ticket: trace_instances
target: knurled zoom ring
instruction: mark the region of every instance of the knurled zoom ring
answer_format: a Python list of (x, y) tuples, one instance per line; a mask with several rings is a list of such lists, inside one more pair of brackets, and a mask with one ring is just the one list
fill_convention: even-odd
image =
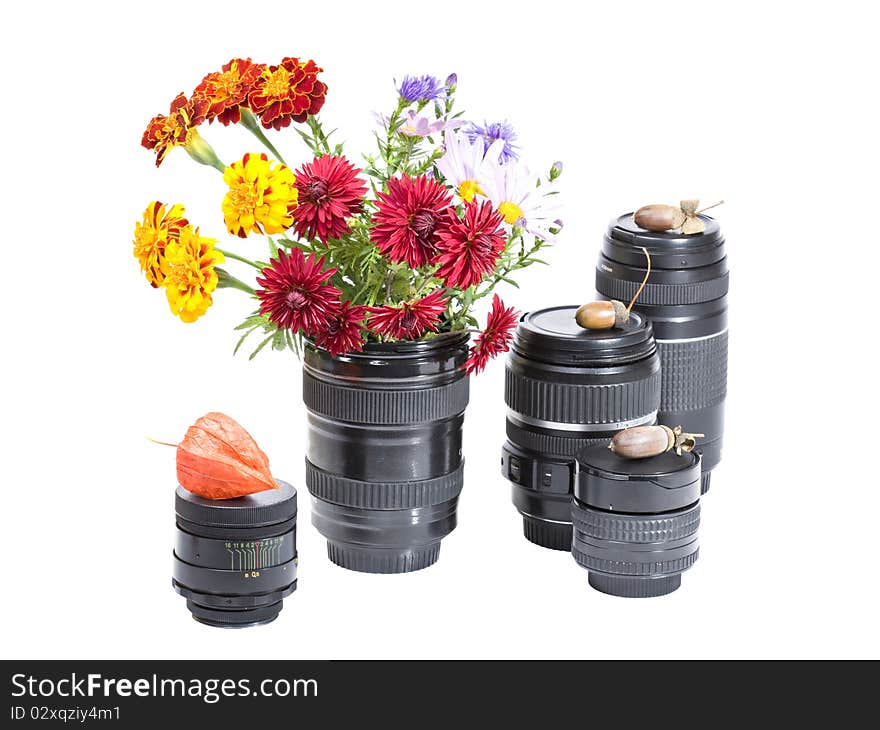
[(669, 574), (682, 572), (693, 566), (698, 558), (699, 551), (697, 547), (694, 552), (680, 558), (662, 561), (646, 562), (614, 561), (594, 557), (583, 552), (576, 546), (577, 539), (575, 536), (575, 545), (572, 549), (573, 556), (578, 564), (587, 569), (625, 576), (648, 576)]
[(519, 426), (507, 419), (507, 436), (511, 443), (521, 448), (544, 455), (575, 458), (579, 451), (587, 447), (601, 445), (608, 445), (614, 432), (610, 432), (601, 438), (583, 437), (576, 435), (569, 437), (556, 436), (530, 430)]
[(727, 389), (728, 345), (728, 333), (726, 331), (714, 337), (688, 342), (657, 342), (662, 365), (662, 387), (660, 411), (684, 411), (716, 406), (725, 400)]
[(411, 390), (383, 390), (354, 388), (325, 382), (304, 371), (303, 380), (303, 400), (308, 409), (326, 417), (342, 421), (361, 424), (394, 425), (422, 423), (449, 418), (463, 413), (469, 401), (469, 379), (463, 376), (448, 384), (436, 387)]
[(648, 377), (640, 380), (608, 385), (578, 385), (533, 379), (513, 373), (508, 366), (505, 376), (505, 401), (510, 408), (523, 416), (551, 422), (590, 425), (599, 425), (623, 422), (642, 417), (657, 410), (660, 402), (661, 375), (659, 371), (655, 371)]
[(454, 472), (432, 479), (408, 482), (369, 482), (356, 480), (332, 474), (320, 469), (307, 460), (306, 465), (306, 485), (311, 495), (326, 502), (365, 509), (386, 510), (411, 509), (441, 504), (459, 496), (463, 485), (463, 464)]
[[(701, 303), (717, 299), (727, 294), (729, 286), (729, 272), (725, 272), (722, 276), (701, 282), (670, 284), (647, 283), (639, 298), (640, 305), (681, 305)], [(612, 277), (597, 267), (595, 289), (604, 296), (626, 302), (631, 299), (641, 285), (641, 281), (635, 282)]]
[(670, 516), (638, 516), (613, 514), (586, 509), (575, 505), (572, 511), (573, 523), (576, 533), (591, 538), (618, 542), (635, 543), (659, 543), (682, 539), (696, 533), (700, 523), (700, 505)]

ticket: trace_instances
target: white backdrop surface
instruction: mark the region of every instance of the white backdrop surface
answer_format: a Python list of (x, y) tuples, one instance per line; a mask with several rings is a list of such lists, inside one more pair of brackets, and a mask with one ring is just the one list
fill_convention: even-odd
[[(343, 3), (73, 3), (17, 4), (6, 9), (2, 129), (3, 337), (0, 419), (4, 574), (0, 619), (0, 654), (7, 658), (876, 657), (878, 513), (876, 316), (878, 119), (876, 17), (869, 3), (768, 3)], [(182, 202), (203, 231), (228, 243), (219, 209), (222, 177), (175, 149), (158, 172), (139, 138), (150, 117), (234, 55), (272, 63), (287, 54), (316, 59), (330, 88), (322, 118), (339, 131), (351, 160), (369, 145), (374, 112), (394, 104), (393, 79), (408, 73), (459, 74), (459, 103), (472, 119), (509, 119), (533, 170), (563, 160), (564, 232), (544, 267), (533, 267), (501, 295), (522, 310), (589, 300), (599, 243), (609, 218), (644, 203), (726, 199), (717, 214), (727, 237), (732, 275), (729, 395), (725, 453), (704, 503), (700, 559), (675, 594), (655, 600), (618, 600), (593, 591), (571, 557), (527, 544), (497, 463), (505, 429), (500, 359), (474, 382), (465, 427), (466, 480), (456, 529), (443, 543), (439, 563), (427, 570), (404, 576), (361, 575), (329, 564), (323, 538), (310, 526), (308, 496), (303, 484), (304, 420), (298, 363), (290, 353), (232, 357), (233, 331), (249, 303), (228, 289), (200, 322), (187, 326), (170, 316), (162, 295), (146, 286), (131, 255), (131, 228), (149, 200)], [(245, 425), (269, 455), (275, 474), (300, 488), (300, 584), (274, 625), (225, 633), (196, 624), (170, 586), (174, 475), (173, 451), (151, 444), (146, 437), (175, 442), (197, 415), (221, 409)], [(211, 126), (203, 133), (227, 162), (259, 146), (244, 129)], [(271, 137), (293, 166), (307, 159), (305, 147), (290, 129)]]

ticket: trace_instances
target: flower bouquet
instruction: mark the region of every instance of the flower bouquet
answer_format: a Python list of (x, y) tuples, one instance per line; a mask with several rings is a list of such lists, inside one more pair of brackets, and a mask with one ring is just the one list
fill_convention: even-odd
[[(173, 148), (182, 147), (195, 161), (219, 170), (228, 189), (220, 207), (227, 232), (240, 239), (265, 238), (233, 252), (191, 225), (181, 204), (150, 203), (134, 233), (134, 253), (150, 285), (164, 289), (172, 312), (188, 323), (207, 313), (216, 289), (238, 289), (254, 300), (254, 308), (237, 328), (242, 331), (235, 352), (252, 336), (258, 336), (251, 358), (268, 346), (304, 353), (303, 397), (309, 409), (310, 434), (306, 482), (314, 498), (313, 521), (327, 538), (331, 559), (346, 567), (375, 572), (400, 572), (427, 566), (436, 559), (440, 539), (455, 526), (455, 506), (462, 483), (461, 426), (468, 399), (468, 376), (509, 347), (518, 314), (494, 295), (484, 328), (480, 328), (473, 309), (502, 282), (514, 284), (513, 273), (531, 265), (561, 229), (555, 186), (563, 167), (557, 161), (541, 176), (531, 175), (523, 163), (511, 124), (468, 121), (455, 107), (457, 77), (407, 76), (396, 85), (397, 99), (390, 114), (376, 114), (375, 149), (355, 165), (317, 117), (328, 91), (315, 62), (286, 57), (276, 66), (236, 58), (205, 77), (190, 96), (177, 95), (167, 113), (151, 119), (142, 139), (159, 166)], [(224, 165), (198, 130), (205, 122), (244, 125), (265, 149)], [(305, 145), (306, 159), (290, 167), (264, 131), (291, 128)], [(252, 275), (250, 282), (220, 266), (233, 261)], [(367, 534), (356, 526), (373, 523)]]

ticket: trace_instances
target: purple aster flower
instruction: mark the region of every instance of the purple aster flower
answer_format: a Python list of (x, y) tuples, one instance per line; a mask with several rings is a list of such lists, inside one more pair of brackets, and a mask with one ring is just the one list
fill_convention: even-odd
[(420, 101), (433, 101), (444, 97), (446, 92), (446, 86), (435, 77), (430, 75), (416, 76), (406, 75), (403, 80), (397, 88), (399, 95), (405, 100), (410, 103)]
[(517, 160), (519, 156), (518, 151), (518, 146), (514, 143), (517, 138), (512, 125), (506, 121), (492, 123), (484, 122), (483, 126), (472, 123), (467, 127), (466, 132), (471, 142), (479, 139), (483, 141), (485, 152), (496, 141), (501, 140), (505, 143), (499, 159), (503, 163)]

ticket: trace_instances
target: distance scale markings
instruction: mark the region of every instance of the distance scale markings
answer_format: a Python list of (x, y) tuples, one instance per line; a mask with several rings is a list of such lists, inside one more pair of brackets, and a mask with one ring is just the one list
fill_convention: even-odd
[(230, 569), (234, 571), (257, 571), (263, 568), (273, 566), (281, 562), (281, 551), (286, 535), (266, 538), (250, 541), (229, 541), (224, 544), (230, 557)]

